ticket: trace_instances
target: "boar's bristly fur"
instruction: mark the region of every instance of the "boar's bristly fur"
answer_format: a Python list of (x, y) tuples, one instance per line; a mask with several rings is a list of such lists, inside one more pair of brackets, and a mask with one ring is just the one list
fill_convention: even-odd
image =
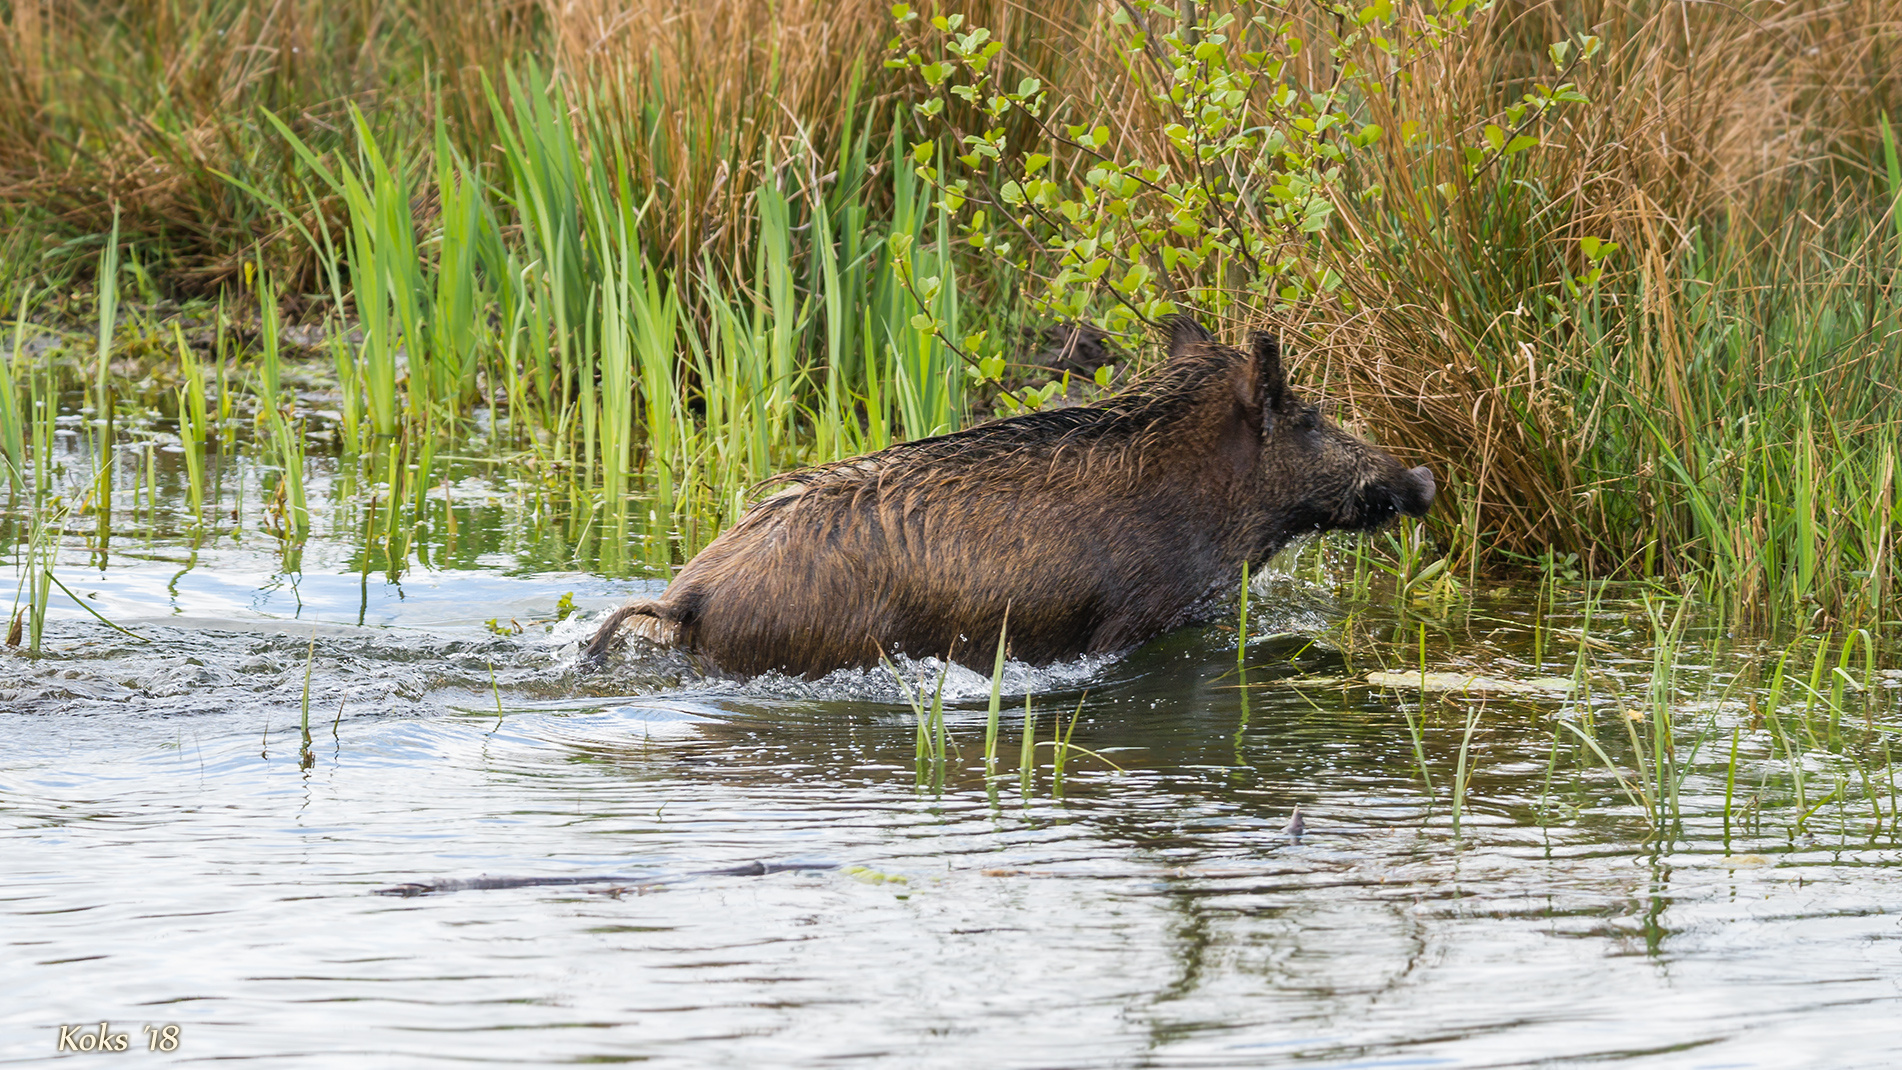
[(794, 473), (684, 567), (661, 598), (629, 604), (607, 618), (588, 649), (590, 659), (601, 658), (629, 618), (638, 635), (683, 649), (725, 672), (750, 675), (773, 670), (815, 678), (839, 667), (876, 665), (882, 653), (939, 656), (988, 667), (1007, 611), (1010, 653), (1032, 663), (1119, 652), (1206, 614), (1238, 581), (1244, 560), (1257, 568), (1296, 536), (1320, 530), (1374, 528), (1400, 513), (1422, 515), (1433, 500), (1435, 483), (1427, 468), (1410, 468), (1326, 420), (1288, 387), (1275, 338), (1257, 333), (1247, 352), (1219, 344), (1193, 320), (1173, 320), (1169, 361), (1128, 392), (1095, 405), (1028, 414)]

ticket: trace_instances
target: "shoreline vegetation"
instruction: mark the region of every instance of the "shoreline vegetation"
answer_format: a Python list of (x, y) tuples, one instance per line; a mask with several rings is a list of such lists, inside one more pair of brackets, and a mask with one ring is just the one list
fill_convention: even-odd
[[(1902, 618), (1902, 163), (1889, 119), (1902, 112), (1902, 15), (1877, 0), (1726, 5), (1547, 3), (1114, 5), (640, 4), (616, 1), (10, 3), (0, 7), (0, 531), (25, 569), (36, 643), (62, 538), (104, 553), (116, 531), (195, 538), (229, 524), (220, 477), (238, 452), (262, 467), (248, 519), (283, 541), (287, 571), (314, 531), (361, 539), (363, 570), (404, 568), (422, 527), (455, 531), (457, 482), (474, 470), (510, 473), (524, 514), (561, 531), (572, 568), (663, 576), (737, 516), (751, 487), (780, 472), (1119, 387), (1158, 356), (1142, 321), (1186, 309), (1234, 334), (1266, 323), (1287, 340), (1295, 380), (1409, 463), (1433, 465), (1444, 500), (1426, 526), (1363, 543), (1406, 591), (1452, 593), (1501, 568), (1658, 580), (1715, 605), (1737, 626), (1895, 635)], [(1067, 321), (1108, 331), (1087, 362), (1044, 332)], [(180, 503), (158, 509), (161, 463)]]

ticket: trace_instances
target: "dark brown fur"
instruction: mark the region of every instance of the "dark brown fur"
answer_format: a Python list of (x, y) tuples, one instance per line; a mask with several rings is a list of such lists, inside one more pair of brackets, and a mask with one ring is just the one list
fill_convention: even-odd
[(600, 659), (630, 616), (639, 635), (698, 654), (726, 672), (751, 675), (773, 669), (814, 678), (839, 667), (875, 665), (883, 652), (945, 656), (987, 666), (1008, 610), (1010, 652), (1031, 663), (1118, 652), (1197, 618), (1238, 581), (1243, 561), (1258, 567), (1296, 536), (1316, 530), (1373, 528), (1400, 512), (1423, 515), (1435, 492), (1427, 469), (1411, 469), (1327, 421), (1288, 390), (1275, 339), (1257, 334), (1248, 353), (1218, 344), (1192, 320), (1176, 320), (1168, 364), (1130, 391), (1097, 405), (1029, 414), (795, 473), (685, 566), (661, 598), (629, 604), (608, 617), (588, 648), (589, 659)]

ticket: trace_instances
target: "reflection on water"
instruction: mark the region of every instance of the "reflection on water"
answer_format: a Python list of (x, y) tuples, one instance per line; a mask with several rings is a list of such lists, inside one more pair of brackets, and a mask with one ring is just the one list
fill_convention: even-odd
[[(1641, 607), (1601, 606), (1589, 696), (1428, 694), (1366, 685), (1369, 669), (1407, 669), (1415, 625), (1340, 606), (1291, 580), (1260, 588), (1246, 687), (1236, 673), (1232, 630), (1183, 632), (1121, 661), (1010, 672), (996, 784), (984, 779), (984, 678), (954, 671), (944, 788), (921, 787), (913, 716), (888, 676), (861, 672), (820, 683), (704, 681), (677, 664), (638, 654), (593, 677), (575, 674), (575, 644), (636, 582), (488, 570), (277, 577), (236, 553), (65, 573), (72, 589), (145, 642), (108, 630), (71, 606), (55, 611), (46, 658), (0, 660), (1, 1059), (53, 1056), (62, 1023), (131, 1034), (132, 1058), (147, 1058), (145, 1024), (180, 1026), (178, 1058), (373, 1065), (627, 1061), (755, 1067), (867, 1060), (900, 1066), (1434, 1066), (1881, 1067), (1902, 1058), (1902, 900), (1889, 755), (1902, 679), (1863, 672), (1835, 729), (1766, 719), (1765, 651), (1693, 628), (1676, 660), (1678, 816), (1653, 835), (1621, 721), (1655, 670)], [(1428, 667), (1522, 678), (1572, 674), (1577, 645), (1548, 636), (1534, 665), (1532, 622), (1576, 630), (1579, 606), (1536, 609), (1518, 596), (1481, 600), (1429, 628)], [(616, 876), (597, 885), (514, 887), (392, 898), (377, 888), (481, 877)], [(1042, 745), (1026, 793), (1017, 773), (1027, 690)], [(1049, 740), (1075, 716), (1066, 781), (1057, 795)], [(1586, 718), (1623, 780), (1556, 722)], [(1460, 768), (1468, 770), (1458, 839), (1450, 806)], [(308, 693), (312, 739), (306, 756), (298, 725)], [(554, 619), (568, 593), (580, 614)]]

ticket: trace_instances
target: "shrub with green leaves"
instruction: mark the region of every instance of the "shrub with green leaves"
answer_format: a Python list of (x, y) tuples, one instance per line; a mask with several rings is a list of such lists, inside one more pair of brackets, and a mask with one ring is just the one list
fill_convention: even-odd
[[(919, 174), (938, 185), (966, 240), (1032, 280), (1027, 292), (1038, 315), (1060, 320), (1098, 319), (1116, 333), (1183, 307), (1216, 317), (1252, 319), (1314, 299), (1351, 303), (1341, 271), (1374, 236), (1340, 222), (1338, 206), (1382, 198), (1376, 168), (1355, 165), (1382, 138), (1399, 137), (1423, 153), (1450, 149), (1456, 141), (1411, 120), (1392, 133), (1370, 118), (1440, 50), (1458, 46), (1473, 14), (1488, 5), (1460, 0), (1415, 5), (1242, 3), (1173, 8), (1155, 0), (1131, 0), (1112, 9), (1105, 44), (1121, 63), (1121, 84), (1066, 91), (1011, 66), (991, 31), (950, 13), (924, 19), (903, 3), (892, 8), (900, 28), (888, 65), (915, 71), (922, 93), (916, 112), (943, 125), (952, 160), (929, 139), (913, 147)], [(1590, 37), (1551, 46), (1556, 85), (1536, 84), (1459, 146), (1460, 172), (1468, 180), (1539, 143), (1541, 128), (1555, 108), (1586, 100), (1563, 75), (1598, 49)]]

